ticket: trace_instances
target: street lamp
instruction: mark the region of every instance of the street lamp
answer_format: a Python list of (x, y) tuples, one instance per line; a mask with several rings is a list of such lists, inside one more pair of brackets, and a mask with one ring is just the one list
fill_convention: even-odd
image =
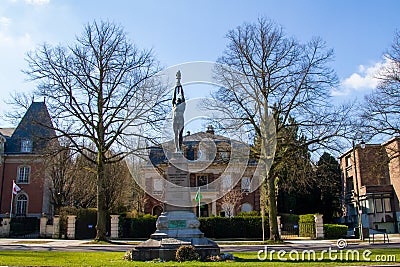
[[(355, 146), (355, 140), (352, 141), (352, 145), (353, 151), (352, 149), (353, 155), (354, 169), (354, 173), (356, 184), (356, 190), (357, 200), (356, 198), (357, 213), (359, 233), (360, 240), (364, 240), (363, 232), (362, 215), (362, 209), (360, 201), (360, 192), (358, 184), (357, 169), (355, 153), (356, 144)], [(361, 140), (360, 145), (361, 149), (364, 149), (366, 144), (365, 144), (364, 140)]]

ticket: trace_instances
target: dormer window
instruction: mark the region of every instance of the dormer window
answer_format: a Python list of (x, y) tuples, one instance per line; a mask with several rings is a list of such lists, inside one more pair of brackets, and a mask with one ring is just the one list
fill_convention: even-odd
[(21, 152), (32, 152), (32, 140), (28, 139), (22, 139), (21, 142)]

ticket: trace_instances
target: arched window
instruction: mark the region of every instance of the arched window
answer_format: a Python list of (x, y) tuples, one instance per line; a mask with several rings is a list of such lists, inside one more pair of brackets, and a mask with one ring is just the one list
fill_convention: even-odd
[(241, 207), (241, 211), (244, 212), (249, 212), (253, 210), (252, 205), (248, 203), (243, 203)]
[(28, 198), (26, 194), (19, 194), (16, 199), (16, 215), (19, 216), (26, 215), (27, 211)]

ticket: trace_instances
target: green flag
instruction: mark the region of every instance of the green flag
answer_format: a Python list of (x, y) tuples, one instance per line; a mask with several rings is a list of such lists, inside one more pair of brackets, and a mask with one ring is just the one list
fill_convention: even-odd
[(200, 192), (200, 187), (199, 187), (197, 192), (195, 196), (195, 200), (196, 202), (200, 202), (203, 197)]

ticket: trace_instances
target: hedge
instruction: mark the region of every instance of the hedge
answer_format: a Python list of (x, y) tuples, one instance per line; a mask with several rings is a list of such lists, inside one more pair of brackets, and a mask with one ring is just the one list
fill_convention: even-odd
[(139, 217), (135, 218), (129, 218), (122, 216), (119, 219), (119, 236), (122, 238), (149, 238), (151, 234), (155, 232), (156, 228), (156, 223), (157, 217), (149, 215)]
[(332, 224), (324, 224), (324, 235), (326, 239), (337, 239), (345, 237), (347, 234), (348, 227), (346, 225)]
[[(200, 224), (201, 222), (200, 229), (208, 238), (262, 238), (261, 216), (252, 216), (234, 217), (230, 218), (217, 216), (215, 217), (203, 217), (199, 218)], [(120, 216), (120, 238), (149, 238), (151, 234), (155, 232), (156, 228), (156, 217), (152, 216), (145, 216), (137, 218), (129, 218)], [(269, 231), (268, 220), (266, 217), (265, 222), (266, 238), (268, 238)]]
[(303, 215), (299, 215), (299, 236), (304, 237), (310, 237), (314, 238), (316, 234), (315, 231), (315, 221), (314, 214), (307, 214)]
[[(220, 217), (203, 217), (199, 218), (201, 224), (199, 229), (209, 238), (262, 238), (262, 231), (261, 216), (247, 216), (227, 218), (228, 217)], [(265, 218), (264, 224), (265, 226), (266, 238), (268, 238), (269, 233), (268, 218)]]
[(20, 218), (16, 217), (18, 218), (12, 218), (10, 222), (10, 236), (24, 235), (36, 232), (40, 231), (39, 230), (40, 225), (40, 221), (38, 218), (34, 217), (24, 217)]

